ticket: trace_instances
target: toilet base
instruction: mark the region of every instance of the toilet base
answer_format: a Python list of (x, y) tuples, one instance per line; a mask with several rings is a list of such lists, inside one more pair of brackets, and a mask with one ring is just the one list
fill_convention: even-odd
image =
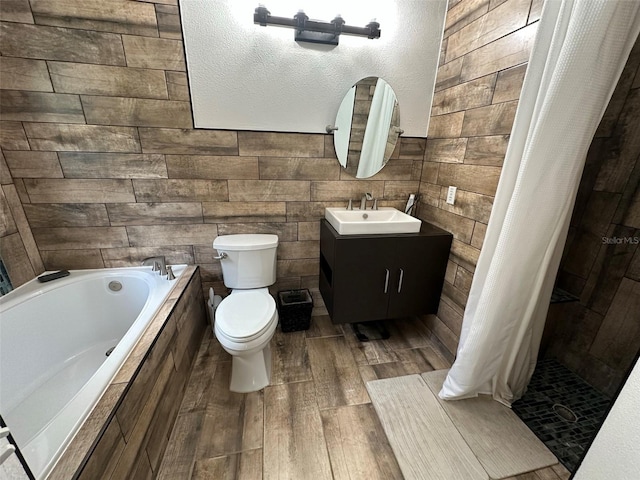
[(269, 342), (263, 349), (248, 355), (232, 355), (232, 369), (230, 385), (230, 390), (239, 393), (247, 393), (260, 390), (269, 385), (271, 372), (271, 350)]

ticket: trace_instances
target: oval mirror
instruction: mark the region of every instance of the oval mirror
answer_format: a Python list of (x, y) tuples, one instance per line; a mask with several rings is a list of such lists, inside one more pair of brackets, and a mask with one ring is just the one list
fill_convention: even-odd
[(383, 168), (390, 158), (394, 150), (400, 133), (399, 122), (399, 108), (396, 96), (390, 85), (382, 79), (377, 77), (368, 77), (357, 82), (346, 94), (339, 108), (335, 124), (337, 129), (334, 133), (334, 145), (339, 162), (349, 174), (357, 178), (367, 178), (376, 174)]

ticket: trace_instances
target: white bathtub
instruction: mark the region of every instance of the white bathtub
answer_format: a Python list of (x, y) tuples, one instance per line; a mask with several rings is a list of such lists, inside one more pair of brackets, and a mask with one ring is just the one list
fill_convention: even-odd
[[(100, 397), (175, 284), (151, 271), (150, 267), (71, 271), (71, 276), (41, 284), (35, 279), (0, 298), (0, 412), (36, 479), (44, 478)], [(173, 266), (177, 280), (186, 266)]]

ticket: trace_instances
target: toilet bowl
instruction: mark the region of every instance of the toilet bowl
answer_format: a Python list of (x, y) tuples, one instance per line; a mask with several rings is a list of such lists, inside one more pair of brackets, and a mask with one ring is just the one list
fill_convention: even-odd
[(278, 316), (274, 299), (270, 294), (267, 287), (276, 281), (276, 251), (278, 243), (278, 236), (268, 234), (239, 234), (216, 237), (212, 246), (219, 252), (217, 257), (221, 262), (224, 284), (233, 291), (222, 300), (215, 311), (214, 333), (221, 345), (232, 357), (232, 367), (230, 390), (235, 392), (244, 393), (260, 390), (269, 384), (271, 371), (271, 352), (270, 343), (278, 323)]
[(232, 372), (230, 386), (231, 391), (245, 393), (259, 390), (269, 385), (271, 370), (271, 355), (270, 342), (276, 330), (278, 318), (274, 299), (269, 293), (267, 288), (247, 290), (235, 290), (221, 302), (215, 313), (214, 332), (223, 349), (233, 356)]

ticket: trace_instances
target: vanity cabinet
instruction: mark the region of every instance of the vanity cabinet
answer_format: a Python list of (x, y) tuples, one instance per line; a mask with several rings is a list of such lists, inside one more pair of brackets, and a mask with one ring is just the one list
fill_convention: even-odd
[(348, 323), (397, 318), (421, 314), (436, 313), (442, 289), (452, 238), (452, 234), (423, 221), (420, 233), (404, 234), (351, 235), (341, 235), (325, 220), (321, 221), (320, 272), (319, 288), (333, 323)]

